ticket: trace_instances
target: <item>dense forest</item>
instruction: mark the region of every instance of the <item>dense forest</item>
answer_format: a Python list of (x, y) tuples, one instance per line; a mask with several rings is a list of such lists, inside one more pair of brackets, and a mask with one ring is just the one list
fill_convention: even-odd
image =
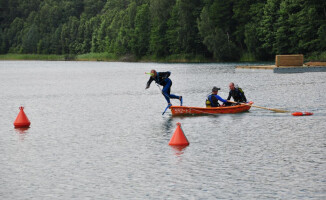
[(199, 56), (213, 59), (217, 61), (236, 61), (246, 57), (252, 57), (257, 60), (272, 60), (276, 54), (298, 54), (313, 55), (326, 54), (326, 0), (320, 0), (0, 0), (0, 54), (14, 53), (25, 54), (67, 54), (74, 55), (105, 52), (119, 56), (131, 55), (138, 59), (145, 57), (158, 58), (185, 55), (189, 57)]

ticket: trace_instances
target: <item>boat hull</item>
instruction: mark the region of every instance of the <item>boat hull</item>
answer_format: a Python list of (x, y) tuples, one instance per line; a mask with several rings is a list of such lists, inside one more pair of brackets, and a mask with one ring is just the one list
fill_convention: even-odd
[(198, 114), (196, 115), (203, 114), (231, 114), (244, 112), (248, 111), (251, 107), (252, 106), (244, 105), (236, 105), (236, 106), (216, 107), (199, 107), (179, 106), (171, 106), (170, 108), (173, 116), (174, 115), (183, 115)]

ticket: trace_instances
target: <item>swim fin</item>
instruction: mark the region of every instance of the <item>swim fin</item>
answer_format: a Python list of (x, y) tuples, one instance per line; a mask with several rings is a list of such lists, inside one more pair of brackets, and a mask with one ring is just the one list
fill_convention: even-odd
[(168, 109), (172, 106), (171, 102), (170, 104), (167, 105), (169, 106), (167, 106), (162, 114), (163, 116), (167, 110)]

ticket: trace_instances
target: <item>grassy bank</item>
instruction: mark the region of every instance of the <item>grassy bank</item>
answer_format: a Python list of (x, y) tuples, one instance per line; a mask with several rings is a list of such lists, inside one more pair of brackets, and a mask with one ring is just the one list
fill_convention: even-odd
[(140, 59), (139, 61), (144, 62), (154, 62), (171, 63), (203, 63), (212, 62), (216, 62), (218, 61), (211, 59), (203, 57), (205, 56), (198, 55), (182, 54), (175, 54), (163, 58), (161, 57), (150, 56), (146, 56)]
[(120, 58), (117, 57), (112, 54), (106, 53), (88, 53), (90, 54), (75, 55), (71, 54), (61, 55), (53, 55), (33, 54), (4, 54), (0, 55), (0, 60), (39, 60), (60, 61), (116, 61)]
[(308, 61), (313, 61), (326, 62), (326, 52), (320, 52), (322, 53), (318, 52), (313, 52), (315, 53), (312, 53), (308, 55), (306, 55), (308, 56), (304, 59)]
[[(31, 54), (0, 54), (0, 60), (38, 60), (61, 61), (107, 61), (112, 62), (116, 61), (121, 62), (151, 62), (174, 63), (197, 63), (220, 62), (217, 60), (211, 59), (200, 55), (194, 56), (196, 55), (184, 54), (176, 54), (165, 57), (164, 58), (152, 56), (145, 56), (141, 58), (138, 58), (130, 54), (122, 56), (118, 56), (114, 54), (105, 52), (103, 53), (90, 53), (78, 55), (69, 54), (63, 55), (53, 55)], [(326, 52), (317, 52), (305, 55), (305, 61), (315, 61), (326, 62)], [(235, 62), (259, 62), (252, 54), (246, 53), (242, 55), (240, 60)]]
[(89, 54), (84, 54), (76, 56), (76, 60), (83, 61), (110, 61), (131, 62), (160, 62), (167, 63), (165, 62), (172, 63), (190, 63), (211, 62), (216, 62), (216, 60), (209, 59), (202, 56), (197, 56), (186, 54), (181, 54), (171, 55), (167, 57), (161, 58), (162, 57), (149, 56), (145, 56), (141, 58), (138, 58), (131, 54), (120, 56), (108, 53), (87, 53)]
[(47, 55), (29, 54), (1, 54), (0, 56), (0, 60), (47, 60), (54, 61), (65, 60), (65, 56), (63, 55)]
[(246, 52), (244, 53), (243, 54), (240, 59), (240, 62), (257, 62), (257, 60), (253, 54)]
[(75, 60), (82, 61), (119, 61), (119, 57), (116, 56), (116, 55), (109, 53), (105, 52), (103, 53), (90, 53), (78, 55), (75, 58)]
[(152, 56), (146, 56), (142, 58), (138, 58), (133, 55), (127, 54), (129, 55), (118, 56), (114, 54), (105, 52), (103, 53), (90, 53), (78, 55), (52, 55), (30, 54), (4, 54), (0, 55), (0, 60), (39, 60), (62, 61), (72, 61), (70, 60), (79, 61), (108, 61), (131, 62), (169, 62), (184, 63), (189, 62), (196, 63), (203, 62), (216, 62), (216, 60), (209, 59), (202, 56), (195, 56), (186, 54), (178, 55), (173, 55), (163, 58), (159, 58)]

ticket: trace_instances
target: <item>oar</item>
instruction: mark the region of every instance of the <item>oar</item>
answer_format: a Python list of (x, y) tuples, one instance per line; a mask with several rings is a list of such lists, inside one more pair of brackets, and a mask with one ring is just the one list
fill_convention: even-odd
[[(258, 106), (250, 104), (242, 103), (239, 104), (246, 105), (258, 108), (269, 110), (276, 112), (283, 113), (287, 113), (292, 111), (280, 110), (282, 109), (269, 108)], [(292, 112), (294, 113), (290, 113), (294, 116), (309, 116), (314, 114), (311, 112)], [(228, 102), (235, 103), (237, 102), (228, 101)]]
[[(291, 112), (289, 111), (279, 109), (271, 108), (270, 108), (259, 106), (254, 105), (245, 103), (241, 103), (239, 104), (246, 105), (253, 107), (264, 109), (276, 112), (282, 113)], [(236, 102), (228, 100), (228, 102), (233, 103), (239, 103), (237, 102)]]
[(291, 111), (281, 110), (282, 109), (268, 108), (259, 106), (247, 104), (244, 105), (249, 105), (253, 107), (264, 109), (274, 111), (274, 112), (285, 113), (286, 113)]

